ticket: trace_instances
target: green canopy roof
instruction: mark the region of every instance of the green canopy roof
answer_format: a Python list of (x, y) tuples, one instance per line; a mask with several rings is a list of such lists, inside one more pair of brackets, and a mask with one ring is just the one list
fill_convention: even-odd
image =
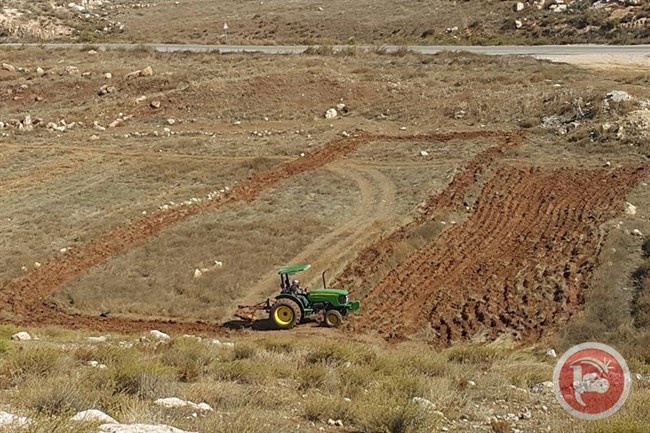
[(311, 268), (311, 264), (298, 264), (296, 265), (292, 265), (283, 267), (278, 270), (278, 274), (287, 274), (289, 275), (304, 271), (305, 271)]

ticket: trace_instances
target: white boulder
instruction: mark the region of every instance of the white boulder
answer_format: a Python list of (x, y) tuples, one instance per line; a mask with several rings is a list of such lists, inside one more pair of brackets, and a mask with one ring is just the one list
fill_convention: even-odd
[(71, 418), (71, 421), (86, 422), (116, 423), (116, 420), (111, 417), (103, 412), (99, 410), (93, 409), (88, 410), (79, 412)]
[(158, 330), (154, 330), (150, 331), (150, 336), (156, 339), (162, 340), (166, 340), (170, 339), (170, 336), (169, 335)]
[(31, 335), (28, 333), (24, 331), (22, 331), (12, 335), (11, 340), (18, 341), (27, 341), (32, 339)]
[(626, 202), (625, 205), (625, 214), (630, 215), (635, 215), (637, 212), (637, 207), (634, 205), (628, 202)]
[(187, 400), (183, 400), (179, 398), (173, 397), (163, 398), (154, 401), (154, 404), (167, 408), (183, 408), (187, 407), (194, 410), (207, 411), (213, 411), (212, 407), (211, 407), (206, 403), (195, 403)]
[(336, 109), (335, 108), (331, 108), (326, 111), (325, 116), (326, 119), (333, 119), (337, 117), (338, 115), (338, 113)]
[(24, 426), (31, 423), (29, 419), (25, 417), (16, 415), (6, 412), (0, 411), (0, 426)]
[(102, 424), (99, 428), (98, 433), (192, 433), (165, 425), (134, 424), (128, 424), (108, 423), (106, 424)]

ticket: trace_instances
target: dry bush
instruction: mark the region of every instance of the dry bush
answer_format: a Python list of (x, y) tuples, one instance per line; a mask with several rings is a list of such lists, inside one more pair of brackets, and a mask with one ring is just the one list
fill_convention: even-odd
[(208, 372), (210, 367), (213, 362), (219, 359), (220, 349), (214, 346), (209, 346), (202, 342), (194, 339), (185, 338), (183, 339), (175, 339), (168, 345), (162, 346), (161, 355), (161, 364), (175, 368), (177, 379), (183, 382), (194, 382), (198, 380)]
[(70, 416), (79, 411), (95, 407), (101, 396), (101, 392), (88, 386), (82, 380), (62, 375), (57, 375), (49, 377), (32, 377), (20, 386), (14, 401), (21, 406), (34, 411), (39, 414), (50, 416)]

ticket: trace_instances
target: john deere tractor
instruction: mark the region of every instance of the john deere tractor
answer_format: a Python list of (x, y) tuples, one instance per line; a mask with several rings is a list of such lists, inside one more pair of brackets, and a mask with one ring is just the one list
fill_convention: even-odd
[(329, 327), (338, 327), (349, 313), (359, 310), (360, 304), (359, 300), (349, 301), (347, 290), (331, 288), (327, 288), (325, 278), (325, 272), (322, 272), (323, 288), (309, 291), (305, 291), (299, 288), (295, 281), (290, 283), (290, 276), (310, 269), (311, 264), (301, 264), (297, 265), (287, 266), (278, 269), (281, 293), (272, 300), (268, 299), (260, 304), (248, 306), (241, 306), (237, 316), (248, 319), (253, 319), (255, 310), (263, 310), (269, 313), (269, 318), (278, 329), (290, 329), (304, 320), (319, 313), (323, 313), (323, 323)]

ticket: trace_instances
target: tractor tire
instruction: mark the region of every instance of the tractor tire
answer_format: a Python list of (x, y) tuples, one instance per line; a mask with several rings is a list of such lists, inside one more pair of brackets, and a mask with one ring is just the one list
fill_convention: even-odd
[(337, 310), (328, 310), (325, 314), (324, 323), (325, 321), (326, 326), (331, 327), (338, 327), (342, 324), (343, 318), (342, 314)]
[(280, 299), (272, 306), (270, 313), (270, 318), (278, 329), (290, 329), (292, 328), (301, 321), (302, 317), (301, 309), (297, 303), (289, 299)]

